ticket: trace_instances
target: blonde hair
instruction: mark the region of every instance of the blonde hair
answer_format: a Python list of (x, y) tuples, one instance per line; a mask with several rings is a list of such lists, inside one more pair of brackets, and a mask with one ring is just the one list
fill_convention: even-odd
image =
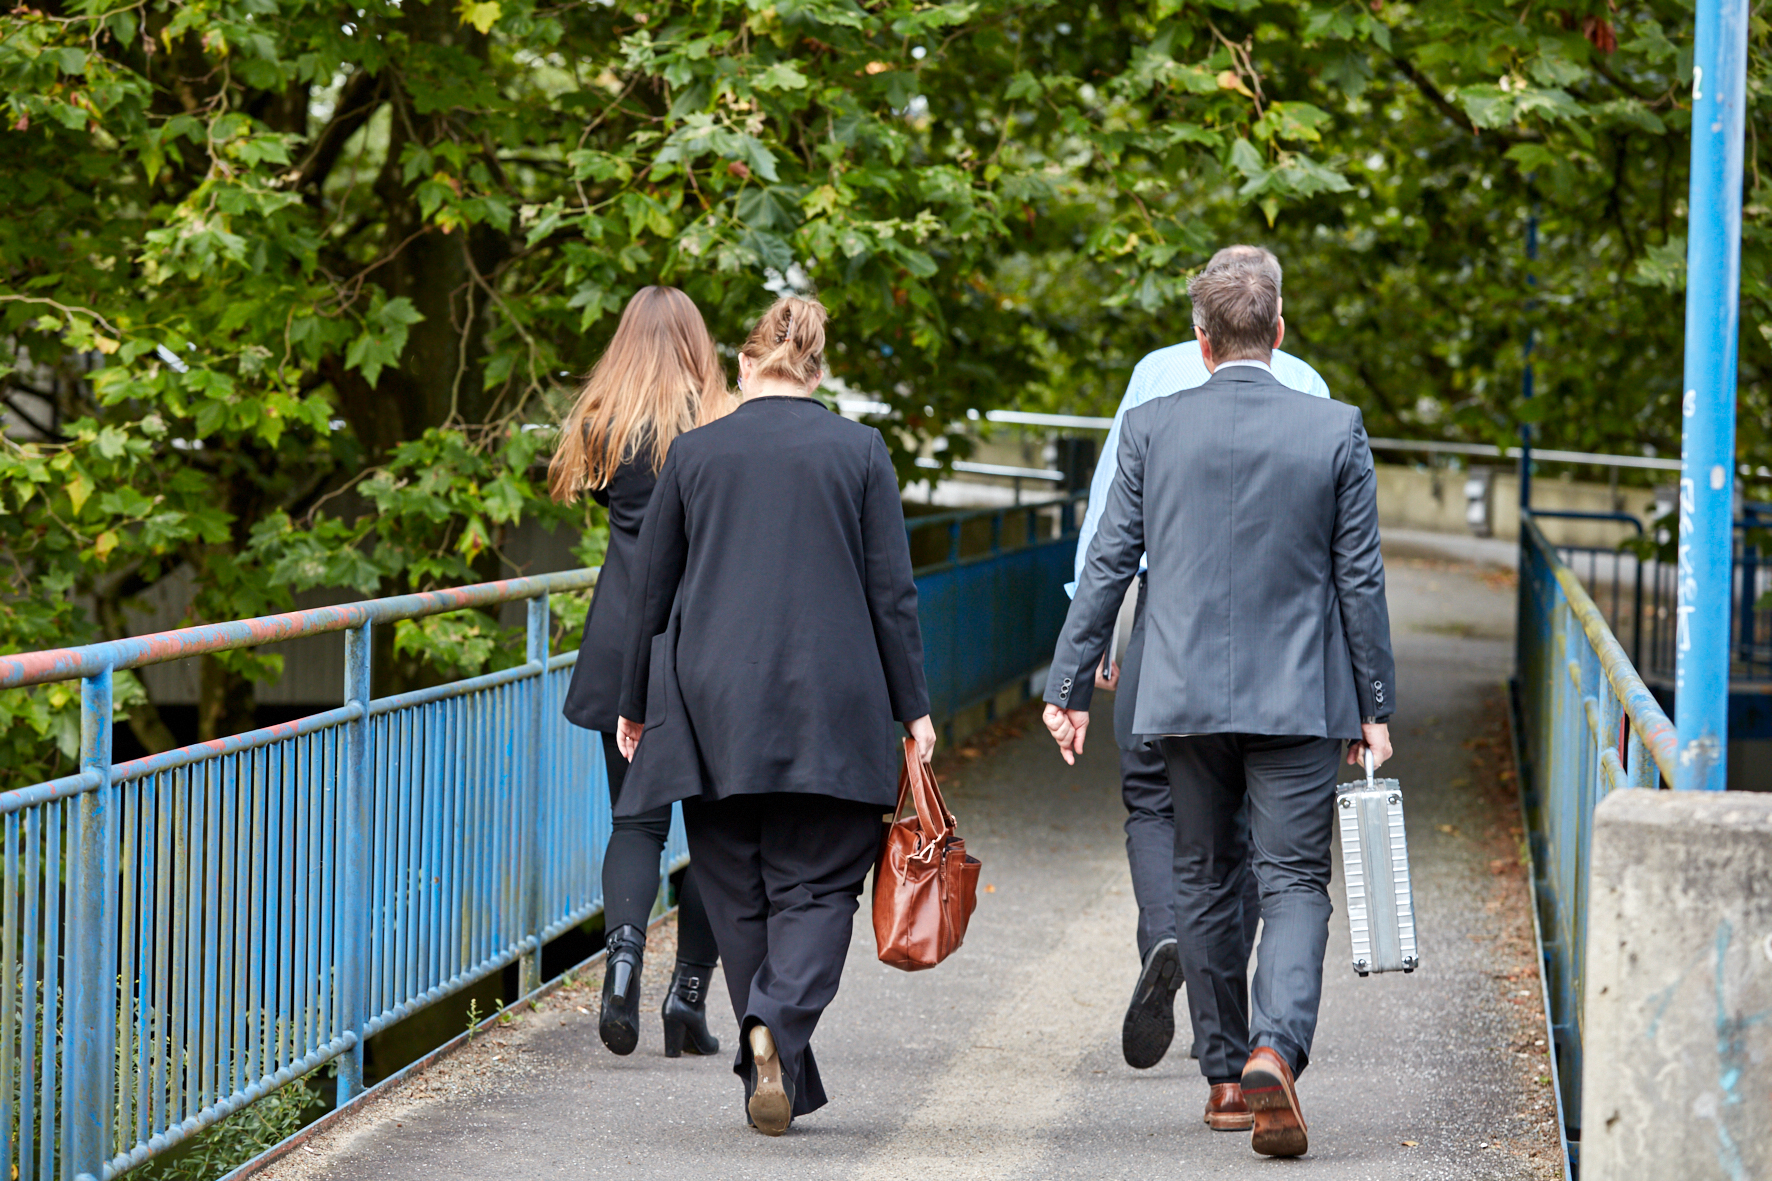
[(810, 384), (824, 374), (825, 327), (828, 312), (818, 300), (787, 296), (777, 300), (756, 323), (740, 352), (751, 360), (753, 378), (786, 380), (799, 384)]
[(586, 490), (607, 487), (621, 463), (649, 448), (652, 471), (661, 469), (669, 446), (679, 434), (724, 415), (733, 405), (715, 346), (699, 310), (686, 293), (671, 287), (647, 286), (629, 301), (608, 347), (591, 372), (561, 427), (559, 443), (550, 465), (550, 493), (557, 502), (573, 502)]

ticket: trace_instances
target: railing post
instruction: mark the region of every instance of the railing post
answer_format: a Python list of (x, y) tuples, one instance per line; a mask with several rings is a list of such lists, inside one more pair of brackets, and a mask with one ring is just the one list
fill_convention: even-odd
[(1676, 642), (1676, 790), (1722, 790), (1727, 783), (1728, 702), (1737, 364), (1748, 0), (1697, 0), (1693, 66), (1682, 454), (1680, 478)]
[(361, 627), (345, 631), (345, 704), (361, 706), (358, 716), (346, 724), (346, 747), (341, 777), (340, 830), (336, 844), (339, 860), (336, 867), (337, 899), (334, 909), (340, 929), (337, 993), (341, 1031), (356, 1034), (357, 1040), (339, 1059), (336, 1104), (341, 1107), (363, 1091), (364, 1029), (368, 1019), (370, 909), (368, 861), (371, 794), (368, 759), (372, 664), (372, 623), (366, 621)]
[(539, 671), (531, 686), (525, 782), (521, 799), (523, 820), (522, 875), (524, 931), (536, 944), (520, 958), (520, 991), (526, 994), (541, 986), (542, 931), (543, 925), (541, 912), (543, 796), (546, 668), (549, 656), (549, 599), (545, 593), (527, 601), (526, 660)]
[(1751, 531), (1759, 527), (1759, 519), (1755, 509), (1749, 507), (1744, 510), (1744, 530), (1741, 566), (1741, 584), (1738, 613), (1738, 644), (1741, 661), (1751, 665), (1757, 640), (1755, 621), (1759, 560), (1758, 546), (1751, 542)]
[[(116, 891), (108, 873), (114, 862), (114, 811), (109, 806), (112, 753), (112, 672), (109, 667), (82, 682), (81, 771), (97, 773), (99, 786), (78, 796), (68, 864), (67, 892), (70, 915), (67, 954), (70, 964), (63, 1031), (64, 1079), (60, 1122), (63, 1153), (63, 1176), (76, 1181), (97, 1181), (112, 1150), (115, 1064), (117, 938), (111, 900)], [(51, 899), (57, 883), (50, 882)]]

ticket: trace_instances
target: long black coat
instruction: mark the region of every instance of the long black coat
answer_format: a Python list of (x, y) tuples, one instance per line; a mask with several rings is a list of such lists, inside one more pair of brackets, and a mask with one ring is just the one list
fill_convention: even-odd
[(679, 436), (669, 452), (641, 532), (633, 575), (636, 597), (623, 681), (622, 716), (645, 721), (645, 730), (617, 810), (625, 815), (691, 796), (709, 799), (768, 792), (811, 793), (891, 807), (903, 754), (895, 724), (928, 714), (917, 601), (896, 478), (879, 431), (845, 420), (809, 398), (753, 398), (722, 419)]
[(608, 510), (608, 543), (582, 636), (578, 658), (563, 707), (565, 718), (584, 728), (614, 734), (618, 721), (624, 650), (631, 630), (632, 570), (642, 522), (656, 482), (647, 448), (644, 455), (620, 463), (607, 487), (593, 491), (593, 499)]

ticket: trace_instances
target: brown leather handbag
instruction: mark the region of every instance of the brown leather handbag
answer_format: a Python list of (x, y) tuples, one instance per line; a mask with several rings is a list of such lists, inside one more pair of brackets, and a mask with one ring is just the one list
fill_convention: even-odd
[[(880, 961), (905, 971), (932, 968), (961, 946), (976, 900), (981, 862), (965, 853), (964, 841), (957, 835), (955, 818), (947, 809), (930, 767), (918, 757), (914, 741), (905, 739), (898, 803), (876, 867), (873, 900), (873, 920)], [(916, 815), (902, 819), (907, 800), (915, 804)]]

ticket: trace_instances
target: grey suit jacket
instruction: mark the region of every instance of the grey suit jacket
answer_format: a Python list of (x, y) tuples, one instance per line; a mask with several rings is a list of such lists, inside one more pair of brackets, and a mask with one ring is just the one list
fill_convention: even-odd
[(1119, 470), (1056, 649), (1044, 700), (1068, 708), (1086, 710), (1118, 607), (1145, 551), (1149, 554), (1142, 650), (1131, 730), (1141, 736), (1225, 733), (1358, 738), (1363, 717), (1389, 718), (1396, 701), (1372, 456), (1358, 409), (1293, 391), (1254, 366), (1221, 367), (1203, 386), (1153, 400), (1128, 413), (1118, 451)]

